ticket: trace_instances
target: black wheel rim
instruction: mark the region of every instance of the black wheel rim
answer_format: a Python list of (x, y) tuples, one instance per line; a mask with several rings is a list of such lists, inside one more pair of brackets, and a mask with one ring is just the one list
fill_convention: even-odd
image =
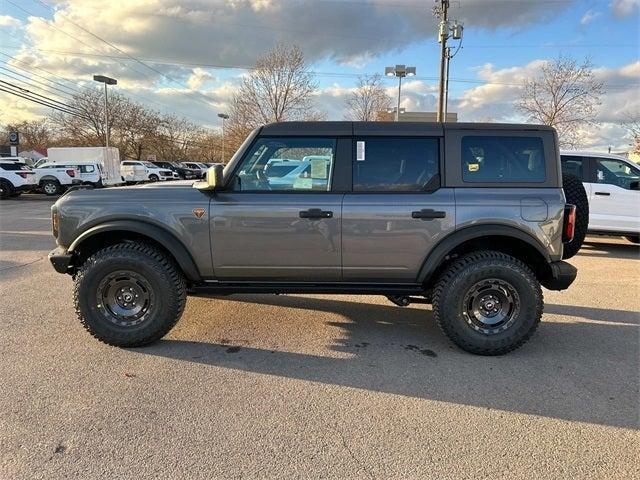
[(155, 302), (155, 296), (149, 282), (141, 275), (135, 272), (123, 270), (110, 273), (100, 283), (98, 287), (98, 308), (108, 321), (120, 327), (134, 327), (139, 325), (147, 319)]
[(520, 300), (517, 291), (508, 281), (492, 278), (475, 283), (466, 293), (463, 303), (464, 307), (463, 315), (469, 327), (481, 333), (489, 335), (500, 333), (509, 328), (514, 322), (520, 310)]

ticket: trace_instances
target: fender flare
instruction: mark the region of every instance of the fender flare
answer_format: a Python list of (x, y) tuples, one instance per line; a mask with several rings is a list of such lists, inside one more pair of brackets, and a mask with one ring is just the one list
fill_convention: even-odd
[(445, 258), (452, 250), (465, 242), (478, 238), (489, 236), (495, 236), (512, 237), (525, 242), (531, 246), (550, 264), (551, 259), (547, 251), (541, 243), (533, 236), (514, 227), (504, 225), (485, 224), (473, 226), (465, 227), (450, 234), (439, 242), (429, 253), (424, 261), (419, 273), (418, 280), (421, 284), (427, 281)]
[(38, 180), (38, 184), (39, 184), (46, 180), (51, 180), (55, 181), (60, 184), (62, 184), (62, 183), (59, 178), (53, 175), (47, 174), (48, 175), (44, 175)]
[(124, 231), (133, 232), (150, 238), (162, 245), (174, 258), (184, 273), (187, 279), (193, 281), (200, 281), (202, 277), (193, 258), (185, 246), (175, 235), (163, 228), (152, 224), (141, 221), (121, 220), (110, 221), (96, 225), (86, 230), (74, 240), (68, 249), (68, 253), (73, 253), (84, 241), (98, 234), (110, 231)]

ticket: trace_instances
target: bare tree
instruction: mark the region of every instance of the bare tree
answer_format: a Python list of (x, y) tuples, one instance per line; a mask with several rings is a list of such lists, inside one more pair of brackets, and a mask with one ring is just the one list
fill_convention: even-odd
[(305, 61), (302, 51), (296, 46), (279, 45), (257, 60), (255, 67), (243, 80), (241, 86), (233, 97), (230, 109), (230, 119), (228, 123), (229, 141), (237, 143), (237, 137), (242, 137), (251, 129), (267, 123), (295, 120), (304, 120), (317, 117), (312, 95), (317, 87)]
[(640, 153), (640, 111), (628, 111), (623, 114), (625, 119), (622, 122), (622, 126), (627, 129), (633, 140), (634, 152)]
[(520, 100), (516, 103), (516, 107), (528, 116), (529, 120), (552, 126), (558, 131), (561, 147), (576, 148), (580, 142), (581, 130), (594, 121), (600, 103), (600, 97), (603, 93), (603, 83), (597, 80), (593, 72), (593, 66), (590, 60), (586, 59), (580, 64), (572, 58), (560, 56), (560, 57), (543, 65), (539, 75), (524, 82)]
[(50, 122), (45, 118), (37, 120), (28, 121), (7, 125), (4, 129), (6, 132), (5, 138), (8, 138), (9, 131), (18, 131), (20, 135), (20, 150), (30, 150), (35, 149), (44, 150), (53, 142), (54, 134)]
[(392, 100), (386, 92), (382, 84), (382, 76), (378, 74), (359, 76), (357, 87), (345, 101), (347, 109), (344, 119), (358, 121), (370, 121), (381, 120), (381, 118), (391, 106)]

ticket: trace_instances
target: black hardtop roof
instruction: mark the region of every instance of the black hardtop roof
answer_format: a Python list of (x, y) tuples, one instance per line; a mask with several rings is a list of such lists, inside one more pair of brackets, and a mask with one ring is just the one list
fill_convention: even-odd
[(552, 127), (544, 125), (524, 124), (480, 123), (453, 123), (419, 122), (363, 122), (341, 121), (294, 121), (289, 122), (272, 123), (262, 126), (258, 135), (267, 136), (272, 135), (276, 136), (289, 135), (300, 136), (307, 135), (312, 136), (325, 135), (340, 136), (363, 135), (404, 135), (409, 136), (442, 135), (445, 130), (484, 130), (488, 131), (505, 130), (536, 131), (553, 131)]

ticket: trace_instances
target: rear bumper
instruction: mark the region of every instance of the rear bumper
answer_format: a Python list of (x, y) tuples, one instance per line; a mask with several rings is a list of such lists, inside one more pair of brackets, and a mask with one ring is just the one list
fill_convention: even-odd
[(565, 290), (573, 283), (577, 275), (577, 269), (572, 265), (564, 261), (558, 261), (549, 263), (549, 270), (548, 274), (541, 282), (544, 287), (550, 290)]
[(57, 248), (51, 251), (48, 255), (49, 260), (53, 266), (55, 270), (59, 273), (70, 273), (70, 268), (73, 255), (65, 249), (61, 247), (57, 247)]

